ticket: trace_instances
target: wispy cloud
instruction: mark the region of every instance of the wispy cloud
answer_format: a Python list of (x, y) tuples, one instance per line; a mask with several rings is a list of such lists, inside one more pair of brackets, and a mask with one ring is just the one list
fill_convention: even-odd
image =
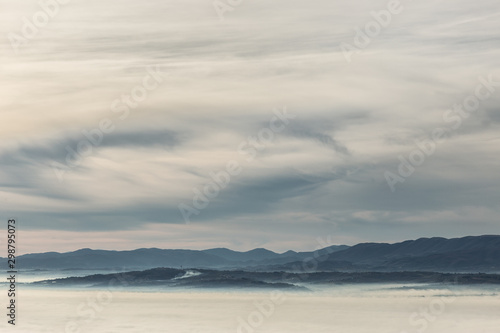
[[(322, 0), (313, 4), (297, 0), (247, 1), (221, 23), (210, 2), (196, 0), (135, 2), (119, 0), (69, 3), (16, 55), (7, 38), (0, 39), (1, 53), (0, 200), (4, 214), (18, 216), (25, 231), (59, 230), (87, 232), (82, 239), (90, 239), (92, 233), (105, 244), (113, 233), (139, 229), (153, 224), (158, 228), (184, 228), (180, 236), (188, 248), (195, 239), (245, 248), (259, 243), (272, 247), (267, 234), (275, 235), (275, 247), (306, 234), (320, 234), (334, 230), (339, 240), (388, 240), (429, 235), (454, 236), (497, 232), (493, 217), (498, 213), (498, 137), (500, 96), (496, 94), (482, 104), (480, 110), (457, 130), (395, 195), (388, 189), (382, 173), (398, 164), (397, 158), (442, 122), (443, 113), (472, 92), (480, 75), (492, 74), (500, 81), (499, 9), (496, 0), (481, 0), (480, 5), (464, 0), (428, 3), (404, 2), (405, 8), (373, 42), (348, 65), (339, 48), (340, 43), (352, 40), (356, 28), (371, 19), (370, 12), (385, 7), (388, 2), (363, 0), (353, 3)], [(271, 109), (285, 105), (298, 116), (191, 225), (184, 227), (176, 205), (192, 198), (192, 189), (205, 183), (210, 173), (221, 169), (229, 159), (244, 161), (236, 152), (239, 143), (256, 133), (270, 117)], [(141, 82), (147, 67), (159, 65), (165, 74), (162, 84), (104, 139), (97, 149), (59, 183), (50, 163), (65, 161), (68, 146), (73, 147), (82, 139), (82, 130), (91, 129), (104, 117), (113, 117), (112, 103)], [(9, 3), (0, 14), (0, 35), (21, 30), (24, 16), (30, 17), (38, 7), (20, 3)], [(197, 224), (230, 230), (222, 235), (194, 231)], [(42, 250), (50, 250), (50, 244), (35, 240)], [(261, 231), (247, 233), (251, 225), (262, 226)]]

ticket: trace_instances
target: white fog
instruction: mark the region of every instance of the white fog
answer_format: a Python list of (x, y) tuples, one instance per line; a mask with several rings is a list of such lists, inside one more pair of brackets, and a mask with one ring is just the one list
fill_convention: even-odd
[[(298, 292), (284, 292), (273, 290), (253, 292), (245, 291), (223, 291), (219, 289), (210, 291), (196, 289), (156, 292), (137, 289), (130, 291), (112, 291), (93, 289), (70, 289), (26, 288), (20, 292), (17, 332), (35, 333), (90, 332), (94, 333), (117, 332), (235, 333), (293, 333), (297, 332), (402, 333), (424, 332), (433, 333), (496, 333), (500, 324), (500, 308), (499, 287), (474, 286), (470, 287), (435, 285), (392, 285), (372, 284), (323, 287), (310, 291)], [(2, 330), (6, 327), (6, 323), (0, 323)]]

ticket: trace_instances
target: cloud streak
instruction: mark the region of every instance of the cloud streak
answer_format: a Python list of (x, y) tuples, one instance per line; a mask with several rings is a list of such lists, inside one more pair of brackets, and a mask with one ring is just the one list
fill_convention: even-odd
[[(371, 20), (370, 12), (386, 7), (386, 1), (362, 1), (354, 3), (321, 0), (312, 4), (294, 0), (244, 2), (221, 23), (210, 2), (197, 1), (150, 1), (147, 5), (127, 1), (89, 1), (66, 4), (42, 31), (15, 55), (7, 39), (1, 39), (2, 53), (0, 145), (0, 203), (5, 216), (17, 216), (26, 232), (86, 232), (81, 241), (96, 236), (104, 248), (110, 234), (154, 226), (166, 232), (175, 227), (187, 248), (197, 239), (208, 244), (227, 244), (242, 250), (262, 245), (278, 250), (293, 245), (305, 248), (319, 234), (334, 234), (338, 243), (371, 240), (389, 241), (424, 236), (460, 236), (466, 234), (499, 233), (494, 221), (498, 213), (498, 137), (500, 96), (494, 93), (393, 195), (387, 186), (383, 174), (398, 164), (398, 155), (407, 153), (441, 123), (443, 113), (472, 93), (479, 76), (492, 75), (500, 81), (499, 9), (496, 0), (480, 0), (480, 5), (463, 0), (430, 3), (404, 2), (404, 11), (394, 17), (390, 25), (347, 64), (338, 45), (352, 40), (356, 28)], [(210, 173), (223, 169), (228, 160), (246, 161), (237, 151), (238, 144), (259, 131), (272, 115), (272, 109), (285, 105), (297, 118), (219, 195), (191, 226), (184, 226), (176, 205), (192, 199), (192, 190), (210, 181)], [(113, 102), (142, 82), (146, 69), (157, 64), (165, 74), (163, 83), (116, 125), (116, 130), (104, 137), (101, 144), (59, 183), (51, 167), (52, 162), (64, 163), (68, 146), (75, 147), (83, 137), (82, 130), (92, 130), (101, 119), (118, 116), (111, 109)], [(11, 3), (0, 15), (2, 35), (21, 29), (23, 16), (33, 15), (37, 5)], [(33, 239), (40, 251), (57, 250), (47, 241)], [(197, 232), (208, 226), (227, 231), (221, 234)]]

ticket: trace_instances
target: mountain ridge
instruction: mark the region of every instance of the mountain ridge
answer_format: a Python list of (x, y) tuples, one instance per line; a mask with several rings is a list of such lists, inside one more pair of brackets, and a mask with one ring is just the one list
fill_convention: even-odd
[[(395, 243), (362, 243), (352, 246), (347, 249), (329, 254), (318, 259), (318, 269), (328, 271), (341, 269), (355, 271), (400, 271), (404, 270), (415, 271), (421, 270), (428, 271), (459, 272), (463, 271), (500, 272), (500, 235), (482, 235), (480, 236), (470, 236), (449, 239), (440, 237), (422, 238)], [(275, 265), (274, 269), (289, 269), (298, 263), (294, 262), (280, 267)]]
[(293, 271), (299, 269), (304, 262), (313, 261), (312, 267), (319, 271), (426, 271), (465, 272), (473, 271), (482, 272), (500, 272), (500, 235), (482, 235), (448, 239), (440, 237), (421, 238), (394, 243), (376, 243), (372, 242), (360, 243), (352, 246), (334, 245), (310, 252), (297, 252), (290, 250), (282, 253), (278, 253), (262, 248), (258, 248), (244, 252), (236, 251), (225, 248), (215, 248), (203, 250), (144, 248), (123, 251), (111, 250), (94, 250), (87, 248), (65, 253), (53, 252), (25, 254), (18, 257), (18, 268), (23, 269), (144, 269), (159, 267), (181, 267), (223, 269), (233, 269), (246, 268), (251, 270), (268, 271), (276, 270)]

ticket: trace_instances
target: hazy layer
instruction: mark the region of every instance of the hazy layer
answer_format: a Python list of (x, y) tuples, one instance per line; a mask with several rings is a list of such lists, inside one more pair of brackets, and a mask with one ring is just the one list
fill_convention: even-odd
[[(500, 325), (498, 288), (474, 287), (429, 287), (423, 290), (421, 286), (404, 287), (391, 285), (360, 285), (354, 286), (340, 286), (304, 293), (285, 293), (272, 296), (271, 291), (261, 292), (181, 291), (157, 293), (149, 292), (118, 292), (33, 289), (22, 290), (20, 296), (17, 332), (65, 332), (65, 325), (74, 329), (66, 332), (91, 332), (95, 333), (114, 332), (212, 332), (216, 333), (235, 332), (247, 333), (252, 332), (316, 332), (369, 332), (373, 333), (448, 332), (497, 332)], [(5, 320), (0, 325), (2, 332), (7, 326)]]

